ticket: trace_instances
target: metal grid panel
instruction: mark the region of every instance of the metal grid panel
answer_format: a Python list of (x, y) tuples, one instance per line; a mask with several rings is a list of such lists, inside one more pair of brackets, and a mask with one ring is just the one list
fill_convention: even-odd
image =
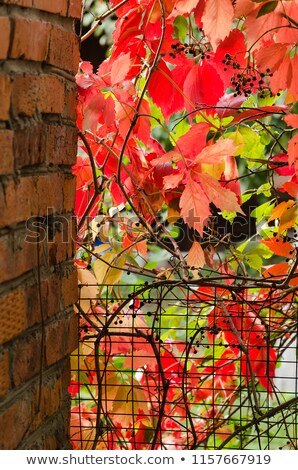
[[(80, 337), (79, 348), (72, 360), (72, 384), (70, 388), (73, 398), (71, 436), (73, 448), (81, 449), (297, 449), (297, 314), (297, 306), (294, 290), (252, 289), (236, 286), (226, 279), (226, 288), (173, 282), (134, 285), (102, 286), (80, 286), (80, 299), (77, 305)], [(97, 291), (96, 297), (90, 299), (90, 292)]]

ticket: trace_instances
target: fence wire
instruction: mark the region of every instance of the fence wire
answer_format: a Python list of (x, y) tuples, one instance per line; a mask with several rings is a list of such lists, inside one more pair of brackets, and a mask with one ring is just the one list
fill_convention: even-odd
[(220, 287), (176, 282), (111, 286), (80, 285), (78, 302), (76, 306), (79, 325), (79, 347), (72, 359), (72, 381), (70, 389), (72, 397), (71, 438), (73, 449), (249, 449), (251, 450), (298, 449), (297, 432), (298, 375), (297, 364), (297, 303), (294, 290), (251, 288), (234, 285), (227, 279), (225, 285)]

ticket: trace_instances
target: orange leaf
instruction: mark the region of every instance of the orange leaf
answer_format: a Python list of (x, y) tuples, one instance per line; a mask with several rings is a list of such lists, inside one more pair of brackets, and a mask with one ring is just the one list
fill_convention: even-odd
[(268, 220), (269, 222), (278, 218), (280, 220), (280, 224), (278, 230), (278, 234), (281, 234), (285, 230), (292, 227), (295, 223), (298, 209), (296, 204), (294, 200), (290, 200), (288, 201), (284, 201), (274, 208), (271, 215)]
[(177, 173), (179, 174), (175, 174), (164, 176), (163, 179), (164, 185), (163, 189), (166, 190), (177, 188), (181, 182), (184, 176), (184, 174), (182, 173)]
[(230, 33), (233, 19), (234, 15), (234, 12), (231, 0), (206, 0), (205, 9), (202, 18), (203, 25), (205, 33), (208, 37), (214, 50), (216, 50), (219, 41), (223, 40)]
[(205, 259), (204, 252), (200, 244), (200, 243), (195, 241), (192, 246), (188, 253), (187, 257), (187, 261), (188, 265), (192, 267), (199, 268), (203, 267), (205, 263)]
[(199, 153), (195, 159), (195, 163), (213, 164), (219, 163), (226, 157), (233, 155), (236, 149), (234, 141), (230, 139), (224, 139), (218, 141), (214, 144), (206, 147)]
[(200, 184), (196, 182), (190, 177), (189, 177), (184, 190), (180, 199), (179, 205), (181, 210), (181, 215), (186, 223), (192, 228), (196, 229), (202, 237), (203, 233), (203, 227), (208, 223), (208, 219), (211, 213), (209, 207), (209, 201), (207, 197)]
[(290, 126), (294, 128), (298, 128), (298, 114), (289, 114), (284, 117), (284, 121)]
[(222, 210), (225, 210), (229, 212), (236, 212), (244, 214), (240, 206), (237, 201), (237, 197), (234, 192), (221, 186), (219, 182), (212, 177), (206, 173), (198, 175), (198, 177), (206, 195), (211, 203), (211, 202), (217, 207)]
[(282, 187), (287, 193), (296, 199), (298, 199), (298, 184), (295, 183), (291, 181), (287, 181), (289, 182), (284, 183)]
[(274, 254), (288, 258), (292, 258), (294, 254), (294, 250), (295, 251), (293, 247), (288, 241), (284, 242), (284, 241), (277, 237), (274, 237), (267, 240), (261, 240), (261, 244), (262, 243), (268, 247)]
[(287, 273), (289, 268), (289, 264), (285, 262), (277, 264), (271, 266), (264, 271), (263, 273), (263, 277), (268, 278), (274, 278), (279, 279), (284, 277)]

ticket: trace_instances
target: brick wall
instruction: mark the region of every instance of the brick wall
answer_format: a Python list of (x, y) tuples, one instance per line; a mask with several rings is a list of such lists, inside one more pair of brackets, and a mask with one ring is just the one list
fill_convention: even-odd
[(0, 449), (61, 449), (69, 447), (68, 431), (70, 402), (67, 390), (69, 382), (69, 354), (76, 348), (77, 328), (72, 306), (77, 294), (77, 280), (73, 265), (75, 228), (73, 217), (75, 185), (71, 170), (76, 158), (77, 131), (75, 126), (76, 88), (74, 77), (79, 61), (79, 41), (74, 31), (74, 23), (81, 15), (81, 0), (0, 0), (0, 256)]

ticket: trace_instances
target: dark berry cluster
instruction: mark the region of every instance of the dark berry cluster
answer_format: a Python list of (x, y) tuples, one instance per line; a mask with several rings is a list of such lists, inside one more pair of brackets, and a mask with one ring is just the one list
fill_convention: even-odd
[(225, 65), (224, 70), (228, 70), (228, 67), (232, 67), (234, 71), (233, 75), (231, 78), (231, 85), (235, 91), (234, 96), (244, 95), (246, 97), (253, 93), (260, 93), (260, 98), (265, 98), (267, 91), (272, 97), (272, 94), (267, 78), (273, 75), (268, 67), (265, 72), (259, 72), (256, 68), (249, 65), (245, 68), (241, 68), (240, 64), (238, 63), (236, 59), (229, 54), (226, 54), (224, 59), (222, 61)]
[(176, 56), (183, 53), (192, 55), (194, 57), (200, 57), (200, 59), (208, 59), (210, 58), (210, 54), (208, 54), (208, 50), (207, 50), (205, 45), (199, 43), (197, 44), (191, 44), (176, 42), (178, 43), (173, 43), (171, 46), (171, 51), (169, 54), (172, 58), (176, 58)]

